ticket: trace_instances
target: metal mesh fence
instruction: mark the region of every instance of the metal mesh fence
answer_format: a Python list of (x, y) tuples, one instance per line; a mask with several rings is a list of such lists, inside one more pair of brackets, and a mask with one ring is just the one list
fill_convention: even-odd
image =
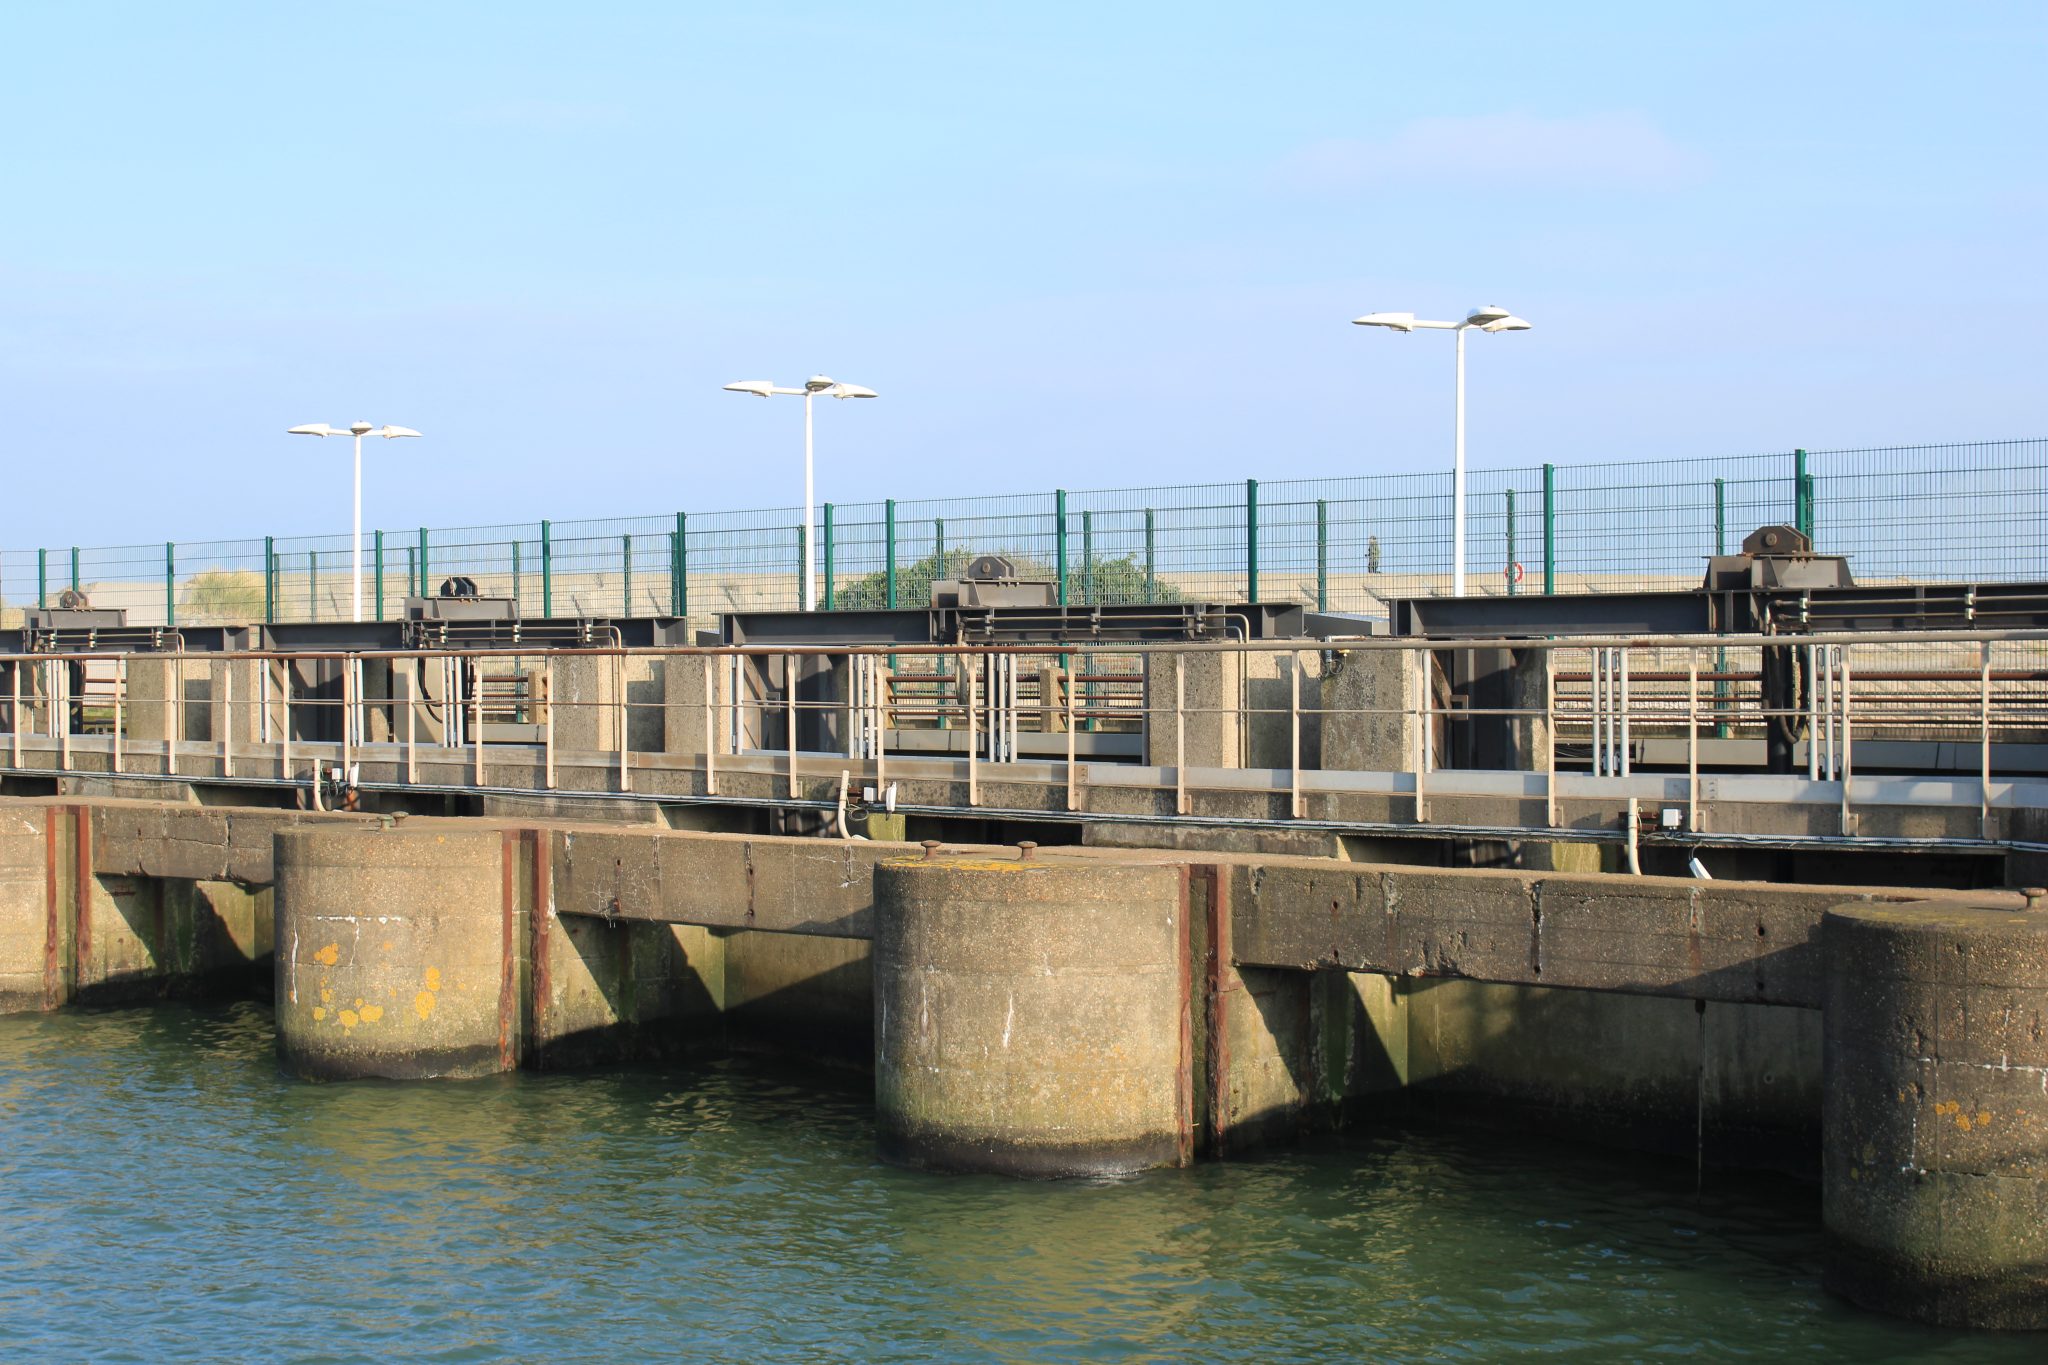
[[(1468, 477), (1466, 591), (1484, 594), (1642, 590), (1696, 585), (1708, 554), (1733, 552), (1752, 528), (1777, 521), (1808, 529), (1823, 552), (1848, 554), (1857, 581), (1946, 580), (2008, 581), (2048, 578), (2048, 439), (1476, 470)], [(1448, 472), (840, 504), (817, 509), (813, 566), (816, 602), (836, 610), (924, 604), (933, 579), (957, 575), (976, 554), (1006, 555), (1027, 575), (1054, 578), (1070, 604), (1258, 599), (1378, 616), (1391, 598), (1450, 593), (1453, 578), (1452, 483)], [(400, 616), (405, 596), (434, 593), (448, 577), (470, 578), (482, 594), (515, 598), (526, 616), (682, 615), (705, 623), (721, 612), (798, 607), (805, 534), (797, 508), (365, 533), (362, 615), (375, 620)], [(143, 626), (350, 619), (355, 609), (352, 541), (348, 535), (111, 547), (0, 550), (0, 624), (18, 624), (23, 607), (54, 604), (72, 587)]]

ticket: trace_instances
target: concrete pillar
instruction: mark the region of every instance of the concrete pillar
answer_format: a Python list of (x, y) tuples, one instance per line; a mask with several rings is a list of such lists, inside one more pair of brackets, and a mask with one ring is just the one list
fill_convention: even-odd
[(178, 698), (181, 690), (175, 678), (176, 666), (170, 658), (131, 657), (126, 664), (123, 726), (127, 737), (134, 740), (161, 742), (177, 731)]
[(882, 1158), (913, 1167), (1050, 1177), (1110, 1174), (1187, 1163), (1193, 1150), (1188, 931), (1176, 869), (1158, 865), (946, 858), (893, 860), (876, 867), (873, 959), (877, 1125)]
[(557, 751), (613, 753), (617, 750), (620, 720), (619, 660), (610, 655), (573, 655), (554, 659), (551, 701), (555, 743)]
[(313, 1079), (469, 1077), (510, 1069), (517, 1056), (519, 946), (525, 938), (506, 863), (509, 842), (500, 830), (327, 829), (282, 830), (275, 837), (275, 1005), (280, 1056), (288, 1069)]
[(1823, 1203), (1828, 1242), (1825, 1287), (1863, 1306), (1946, 1327), (2048, 1329), (2048, 1040), (2040, 1023), (2048, 1014), (2048, 914), (1942, 906), (1857, 904), (1834, 909), (1824, 918)]
[(1405, 772), (1414, 770), (1419, 750), (1423, 670), (1415, 650), (1356, 649), (1334, 653), (1324, 669), (1322, 696), (1321, 762), (1325, 769), (1334, 771)]
[(728, 708), (731, 700), (731, 663), (727, 657), (678, 655), (669, 658), (663, 671), (662, 749), (665, 753), (702, 756), (706, 751), (706, 707), (710, 709), (710, 741), (714, 755), (730, 753)]
[(43, 822), (51, 817), (47, 810), (12, 810), (0, 815), (0, 1014), (39, 1011), (60, 1002), (48, 998), (46, 972), (50, 919), (47, 882), (47, 841)]
[[(1220, 651), (1146, 655), (1146, 764), (1171, 768), (1178, 758), (1188, 767), (1241, 767), (1245, 736), (1242, 720), (1243, 668), (1242, 655)], [(1176, 687), (1176, 668), (1181, 676)]]

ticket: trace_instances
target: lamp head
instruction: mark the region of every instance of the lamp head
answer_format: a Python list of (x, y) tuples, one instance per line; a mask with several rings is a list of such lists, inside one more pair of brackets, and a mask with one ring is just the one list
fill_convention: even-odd
[(288, 429), (287, 434), (297, 434), (321, 437), (344, 434), (325, 423), (294, 426)]
[(808, 392), (813, 394), (827, 391), (833, 388), (835, 383), (831, 378), (821, 375), (814, 375), (804, 382), (804, 389)]
[(408, 437), (415, 438), (420, 437), (421, 433), (413, 429), (391, 425), (386, 425), (376, 430), (374, 434), (385, 439), (404, 438)]
[(874, 398), (878, 396), (877, 392), (867, 387), (846, 383), (834, 383), (825, 392), (835, 399), (862, 398)]
[(1507, 310), (1497, 305), (1486, 305), (1470, 310), (1465, 320), (1466, 326), (1483, 327), (1511, 316)]
[(1490, 333), (1530, 330), (1532, 324), (1515, 315), (1509, 315), (1480, 326), (1480, 330)]
[(1375, 312), (1353, 319), (1354, 325), (1385, 327), (1404, 333), (1413, 332), (1415, 324), (1415, 315), (1411, 312)]
[(349, 433), (357, 437), (368, 434), (374, 429), (370, 423), (359, 420), (350, 424), (348, 429)]
[(774, 386), (771, 381), (743, 381), (726, 384), (722, 387), (726, 390), (751, 394), (765, 399), (773, 393)]

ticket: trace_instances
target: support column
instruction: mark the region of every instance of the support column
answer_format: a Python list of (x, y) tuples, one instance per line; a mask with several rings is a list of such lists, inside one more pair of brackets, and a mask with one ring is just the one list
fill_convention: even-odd
[(2039, 1022), (2048, 1015), (2048, 914), (1944, 906), (1856, 904), (1831, 910), (1824, 919), (1823, 1203), (1828, 1242), (1825, 1287), (1865, 1307), (1948, 1327), (2048, 1329), (2048, 1042)]
[(21, 809), (0, 813), (0, 1014), (38, 1011), (63, 1002), (48, 1000), (49, 969), (59, 961), (64, 944), (51, 945), (49, 934), (60, 925), (51, 903), (57, 893), (45, 824), (56, 817), (49, 808)]
[(1192, 1034), (1188, 924), (1180, 872), (1168, 866), (946, 858), (893, 860), (876, 867), (874, 963), (877, 1126), (883, 1159), (918, 1168), (1049, 1177), (1114, 1174), (1188, 1163), (1193, 1151)]
[(356, 828), (283, 830), (275, 836), (276, 1010), (279, 1054), (287, 1069), (309, 1079), (471, 1077), (509, 1070), (517, 1063), (520, 946), (526, 935), (518, 895), (517, 840), (500, 831), (370, 829)]

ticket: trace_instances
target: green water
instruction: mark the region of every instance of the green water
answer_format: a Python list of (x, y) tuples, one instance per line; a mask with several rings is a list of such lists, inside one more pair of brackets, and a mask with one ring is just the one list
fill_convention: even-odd
[(1277, 1156), (1101, 1184), (1038, 1184), (906, 1174), (873, 1161), (867, 1100), (857, 1087), (751, 1061), (716, 1061), (680, 1070), (508, 1078), (467, 1084), (300, 1084), (277, 1074), (265, 1006), (167, 1007), (0, 1019), (0, 1351), (5, 1359), (373, 1359), (1104, 1360), (1578, 1359), (2040, 1360), (2048, 1344), (1914, 1329), (1839, 1306), (1818, 1289), (1818, 1196), (1798, 1185), (1715, 1180), (1698, 1196), (1689, 1171), (1497, 1136), (1409, 1125)]

